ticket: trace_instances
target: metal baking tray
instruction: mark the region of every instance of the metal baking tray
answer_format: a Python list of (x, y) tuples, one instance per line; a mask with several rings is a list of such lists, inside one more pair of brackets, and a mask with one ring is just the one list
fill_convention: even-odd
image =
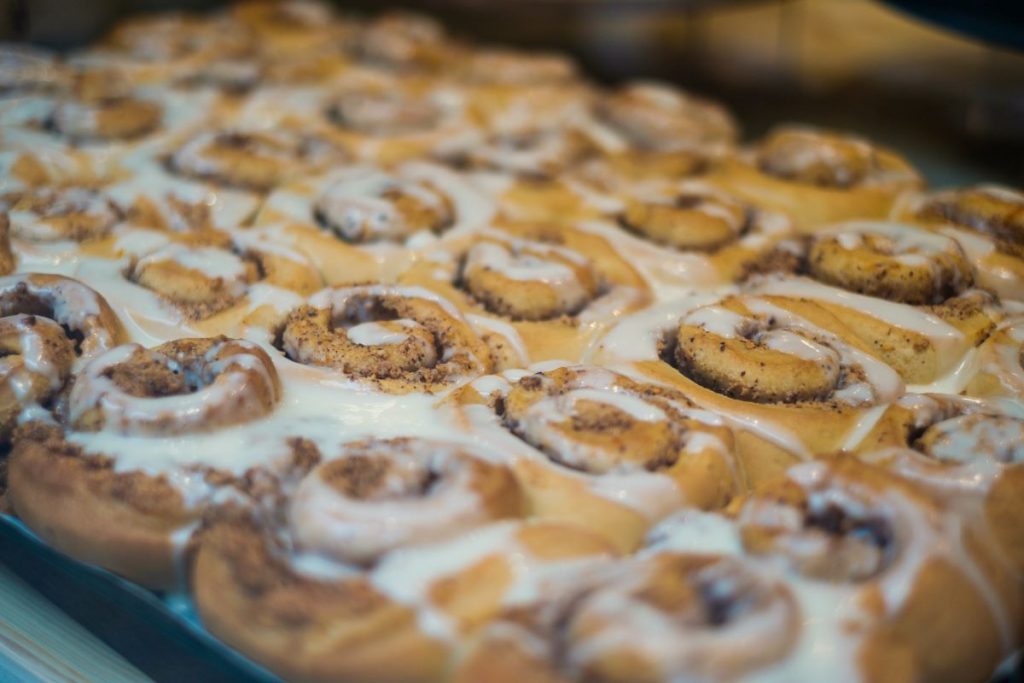
[(243, 681), (254, 683), (282, 683), (281, 679), (221, 643), (201, 626), (188, 599), (181, 595), (153, 593), (106, 570), (76, 561), (49, 546), (17, 519), (8, 515), (0, 515), (0, 562), (157, 683), (168, 681), (201, 681), (205, 683), (225, 683)]

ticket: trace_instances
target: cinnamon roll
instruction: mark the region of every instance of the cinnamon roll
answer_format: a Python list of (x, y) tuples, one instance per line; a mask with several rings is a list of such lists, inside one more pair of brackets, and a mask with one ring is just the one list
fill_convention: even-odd
[(0, 343), (4, 355), (0, 362), (0, 441), (7, 442), (19, 421), (44, 417), (80, 359), (88, 359), (119, 343), (123, 337), (121, 326), (110, 307), (100, 295), (82, 283), (56, 275), (31, 274), (6, 276), (0, 280)]
[(272, 327), (279, 323), (294, 305), (323, 286), (323, 281), (315, 266), (302, 255), (265, 239), (266, 235), (256, 230), (235, 234), (231, 244), (171, 241), (134, 259), (126, 275), (128, 280), (153, 293), (180, 312), (184, 319), (193, 322), (196, 329), (206, 333), (240, 332), (249, 327), (262, 325)]
[(884, 361), (896, 369), (909, 384), (928, 384), (955, 370), (967, 352), (982, 342), (1003, 316), (997, 300), (985, 290), (972, 289), (976, 274), (959, 243), (951, 238), (900, 224), (877, 222), (849, 222), (823, 231), (811, 238), (805, 272), (817, 282), (796, 278), (774, 279), (754, 286), (754, 290), (768, 294), (811, 299), (833, 312)]
[[(734, 457), (732, 434), (712, 415), (699, 411), (680, 393), (657, 385), (641, 383), (600, 367), (570, 366), (527, 374), (519, 370), (474, 381), (458, 392), (455, 400), (464, 406), (464, 419), (490, 442), (504, 444), (514, 456), (513, 466), (525, 490), (532, 515), (581, 525), (605, 537), (622, 550), (634, 550), (651, 524), (682, 505), (707, 509), (721, 507), (745, 487), (745, 475)], [(518, 442), (508, 439), (509, 432)]]
[(493, 230), (452, 241), (412, 267), (399, 279), (402, 283), (426, 287), (451, 300), (487, 330), (493, 345), (503, 346), (507, 364), (552, 359), (578, 360), (598, 330), (625, 312), (642, 306), (648, 299), (646, 284), (635, 270), (601, 236), (580, 230), (519, 223), (501, 225), (502, 231)]
[(878, 464), (921, 485), (932, 492), (938, 500), (959, 510), (967, 517), (981, 516), (987, 524), (987, 531), (1018, 572), (1024, 571), (1024, 557), (1021, 530), (1024, 518), (1015, 502), (1024, 492), (1024, 419), (1014, 410), (995, 404), (943, 395), (914, 395), (906, 397), (890, 408), (858, 449), (859, 459)]
[(384, 77), (366, 78), (355, 77), (344, 80), (326, 100), (323, 113), (328, 128), (337, 139), (363, 160), (384, 164), (390, 164), (411, 159), (428, 157), (449, 141), (464, 135), (469, 125), (461, 96), (433, 79), (409, 77)]
[(280, 334), (280, 345), (288, 358), (298, 363), (376, 387), (388, 393), (439, 392), (492, 370), (495, 362), (489, 349), (453, 304), (424, 288), (369, 285), (344, 288), (331, 288), (320, 291), (288, 315)]
[[(266, 414), (279, 398), (280, 388), (276, 373), (268, 356), (255, 344), (223, 338), (177, 339), (149, 350), (132, 344), (116, 348), (93, 360), (77, 377), (68, 398), (68, 422), (73, 428), (83, 431), (104, 431), (151, 436), (165, 436), (182, 431), (205, 431), (250, 421)], [(195, 404), (205, 407), (201, 410), (182, 411), (183, 404)]]
[(363, 166), (339, 170), (320, 176), (308, 177), (283, 186), (268, 196), (255, 220), (257, 225), (284, 224), (282, 228), (272, 228), (288, 243), (314, 261), (332, 285), (395, 279), (409, 265), (417, 249), (424, 249), (438, 237), (465, 233), (487, 225), (494, 213), (493, 201), (467, 178), (438, 165), (425, 162), (407, 162), (389, 171)]
[(646, 150), (668, 150), (709, 145), (729, 145), (735, 142), (738, 135), (737, 125), (727, 111), (719, 104), (693, 96), (665, 84), (653, 82), (633, 82), (598, 99), (595, 106), (595, 116), (624, 138), (630, 146)]
[(251, 54), (253, 47), (253, 35), (237, 23), (216, 15), (207, 17), (171, 13), (133, 18), (119, 23), (98, 46), (86, 51), (79, 59), (83, 62), (114, 66), (127, 73), (133, 82), (140, 85), (160, 85), (175, 81), (183, 76), (199, 73), (217, 61)]
[[(761, 489), (737, 510), (737, 525), (743, 552), (782, 569), (798, 581), (820, 586), (821, 598), (841, 607), (828, 617), (844, 627), (842, 650), (830, 649), (832, 666), (842, 656), (868, 681), (892, 680), (894, 670), (901, 672), (895, 680), (959, 681), (984, 679), (978, 672), (988, 670), (1015, 646), (1020, 587), (1006, 574), (992, 548), (977, 536), (971, 521), (936, 503), (915, 487), (878, 469), (845, 458), (825, 463), (810, 463), (792, 469), (785, 479)], [(964, 647), (964, 624), (970, 623), (971, 646)], [(945, 596), (944, 602), (933, 600), (936, 593)], [(796, 678), (809, 672), (792, 672)], [(944, 617), (955, 612), (955, 621)]]
[(1024, 321), (1015, 316), (997, 327), (978, 349), (978, 363), (976, 372), (970, 377), (965, 390), (966, 394), (979, 397), (1002, 397), (1019, 399), (1024, 396)]
[(55, 146), (40, 146), (36, 137), (10, 128), (0, 131), (0, 191), (20, 191), (72, 184), (95, 184), (103, 178), (103, 172), (88, 155), (67, 145)]
[(457, 52), (443, 26), (432, 18), (411, 12), (392, 11), (375, 18), (360, 33), (355, 48), (357, 57), (371, 64), (401, 71), (432, 71), (446, 64)]
[(117, 70), (84, 70), (77, 75), (71, 98), (58, 100), (47, 124), (62, 137), (76, 143), (95, 142), (128, 141), (140, 138), (154, 131), (161, 125), (163, 113), (161, 106), (158, 102), (136, 96), (128, 83)]
[(464, 64), (460, 65), (461, 77), (472, 83), (478, 84), (512, 86), (565, 85), (571, 86), (578, 75), (576, 65), (567, 57), (554, 53), (522, 52), (506, 49), (480, 49), (474, 51)]
[(782, 212), (792, 216), (800, 230), (811, 232), (823, 225), (847, 219), (881, 219), (886, 217), (899, 193), (921, 187), (922, 181), (917, 172), (899, 155), (857, 138), (805, 128), (787, 127), (774, 130), (747, 154), (721, 159), (709, 176), (710, 181), (756, 205)]
[[(665, 151), (628, 149), (608, 149), (593, 157), (585, 159), (568, 172), (568, 180), (582, 184), (593, 192), (606, 196), (613, 200), (635, 194), (640, 190), (651, 192), (662, 190), (672, 191), (680, 181), (698, 178), (709, 169), (709, 156), (701, 151), (690, 149), (664, 150)], [(609, 204), (616, 211), (622, 211), (621, 200)]]
[(81, 242), (106, 236), (124, 217), (120, 209), (104, 191), (86, 187), (57, 187), (6, 193), (0, 200), (9, 222), (12, 236), (29, 242), (46, 243), (65, 241)]
[(779, 470), (800, 459), (835, 451), (864, 437), (859, 424), (903, 393), (904, 384), (894, 370), (877, 359), (851, 330), (840, 335), (844, 323), (813, 301), (771, 296), (735, 296), (717, 299), (711, 295), (624, 319), (598, 343), (591, 359), (605, 363), (626, 363), (658, 381), (677, 387), (697, 405), (715, 411), (737, 429), (737, 448), (753, 485), (777, 475)]
[(583, 575), (577, 582), (564, 581), (552, 600), (510, 608), (474, 642), (454, 677), (458, 683), (482, 680), (504, 683), (519, 680), (565, 683), (590, 680), (655, 683), (683, 680), (745, 680), (747, 676), (785, 665), (802, 633), (800, 607), (783, 580), (744, 558), (666, 550), (645, 553)]
[(229, 9), (230, 18), (250, 31), (260, 53), (282, 58), (305, 51), (338, 50), (347, 45), (353, 38), (354, 25), (338, 19), (329, 4), (311, 0), (280, 2), (261, 0), (250, 0), (237, 4)]
[(185, 142), (170, 155), (167, 163), (172, 172), (183, 177), (212, 182), (222, 186), (265, 192), (299, 175), (323, 170), (348, 159), (348, 153), (326, 138), (315, 133), (280, 128), (261, 131), (229, 130), (200, 132)]
[(222, 433), (236, 425), (248, 424), (268, 414), (280, 397), (280, 384), (270, 358), (255, 344), (222, 338), (180, 339), (148, 350), (136, 344), (117, 347), (96, 357), (76, 376), (60, 416), (67, 429), (41, 421), (30, 422), (17, 431), (8, 469), (10, 500), (18, 516), (53, 545), (79, 559), (104, 566), (151, 587), (171, 587), (179, 577), (176, 557), (182, 534), (188, 535), (215, 491), (231, 481), (201, 460), (201, 453), (192, 452), (183, 468), (161, 471), (143, 457), (138, 467), (124, 467), (122, 451), (139, 451), (152, 457), (153, 442), (186, 435)]
[(514, 205), (529, 203), (529, 194), (517, 201), (516, 190), (526, 193), (534, 186), (546, 187), (544, 181), (550, 182), (558, 174), (583, 160), (594, 151), (591, 140), (582, 132), (572, 128), (537, 127), (508, 131), (497, 131), (480, 140), (473, 139), (459, 140), (446, 146), (440, 155), (444, 160), (458, 168), (501, 172), (520, 178), (523, 186), (513, 185), (505, 191), (509, 194), (507, 204)]
[(791, 271), (801, 263), (802, 249), (795, 237), (792, 222), (784, 215), (754, 207), (699, 180), (686, 180), (657, 189), (633, 189), (620, 194), (624, 200), (617, 227), (596, 223), (586, 224), (605, 235), (648, 274), (651, 280), (664, 286), (708, 286), (742, 281), (753, 275), (779, 271)]
[[(516, 593), (543, 581), (544, 574), (595, 556), (606, 557), (611, 553), (601, 541), (572, 526), (517, 520), (519, 498), (515, 481), (504, 466), (491, 464), (457, 444), (410, 439), (361, 441), (346, 446), (339, 457), (322, 462), (297, 484), (279, 524), (267, 516), (225, 509), (201, 535), (193, 557), (191, 580), (201, 618), (210, 629), (282, 675), (310, 680), (438, 680), (454, 655), (457, 637), (483, 625)], [(313, 647), (312, 632), (330, 633), (328, 647)], [(382, 514), (409, 521), (407, 525), (382, 524)], [(295, 646), (304, 648), (304, 656), (296, 657)]]
[(957, 240), (975, 267), (979, 285), (992, 290), (1004, 297), (1014, 299), (1024, 298), (1024, 195), (1017, 191), (993, 185), (982, 185), (973, 187), (907, 196), (894, 207), (894, 215), (897, 219), (920, 224)]

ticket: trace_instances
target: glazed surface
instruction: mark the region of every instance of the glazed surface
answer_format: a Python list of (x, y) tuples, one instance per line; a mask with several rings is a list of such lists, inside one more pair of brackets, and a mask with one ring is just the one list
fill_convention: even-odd
[(94, 47), (64, 56), (0, 45), (0, 439), (9, 450), (6, 502), (31, 527), (63, 551), (151, 586), (186, 590), (214, 634), (289, 679), (325, 680), (837, 682), (890, 683), (983, 681), (1021, 643), (1024, 602), (1024, 193), (1000, 186), (931, 190), (903, 157), (850, 134), (791, 127), (745, 145), (725, 108), (667, 85), (639, 81), (608, 90), (588, 81), (568, 58), (470, 44), (420, 15), (342, 16), (320, 4), (255, 2), (212, 15), (162, 15), (128, 20)]

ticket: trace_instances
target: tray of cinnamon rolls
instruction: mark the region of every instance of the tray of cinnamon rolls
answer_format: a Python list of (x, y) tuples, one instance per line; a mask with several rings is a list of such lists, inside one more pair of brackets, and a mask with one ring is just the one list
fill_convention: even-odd
[(748, 142), (725, 107), (672, 86), (644, 81), (598, 86), (564, 56), (472, 44), (425, 16), (393, 13), (355, 18), (314, 2), (247, 2), (213, 13), (131, 17), (90, 48), (60, 55), (11, 44), (0, 49), (0, 377), (0, 422), (7, 517), (61, 553), (188, 604), (206, 633), (287, 681), (751, 682), (982, 683), (1022, 644), (1024, 597), (1024, 193), (992, 184), (935, 190), (901, 154), (846, 132), (789, 124)]

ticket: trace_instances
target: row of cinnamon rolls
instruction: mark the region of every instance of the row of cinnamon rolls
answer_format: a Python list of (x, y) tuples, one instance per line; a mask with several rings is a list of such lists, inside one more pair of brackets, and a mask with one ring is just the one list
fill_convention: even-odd
[[(718, 680), (765, 674), (812, 676), (847, 656), (851, 680), (977, 680), (1019, 636), (1020, 520), (1023, 421), (1017, 402), (902, 392), (899, 373), (817, 322), (827, 318), (805, 299), (747, 295), (691, 307), (667, 337), (660, 326), (652, 338), (654, 357), (586, 366), (558, 364), (494, 375), (458, 364), (473, 351), (450, 344), (459, 312), (438, 299), (376, 286), (325, 290), (295, 311), (272, 343), (208, 338), (174, 340), (150, 349), (124, 342), (124, 329), (104, 299), (80, 283), (57, 275), (10, 276), (3, 288), (3, 310), (20, 340), (5, 362), (15, 431), (8, 498), (26, 523), (64, 550), (154, 586), (171, 586), (186, 563), (201, 614), (215, 632), (278, 671), (301, 678), (387, 676), (402, 680), (461, 677), (543, 675), (562, 679), (659, 680), (698, 674)], [(451, 364), (467, 383), (440, 399), (394, 387), (394, 375), (366, 377), (361, 369), (376, 344), (421, 361), (424, 349), (417, 326), (446, 313), (436, 372)], [(944, 614), (933, 596), (956, 594), (959, 619), (970, 618), (978, 641), (954, 649), (960, 625), (917, 630)], [(739, 384), (717, 384), (701, 368), (709, 341), (735, 359)], [(839, 366), (840, 387), (827, 396), (806, 388), (808, 359), (818, 372)], [(1020, 362), (1020, 340), (1008, 324), (987, 341)], [(733, 638), (752, 636), (758, 639), (757, 657), (738, 657)], [(707, 645), (690, 650), (668, 639), (660, 623)], [(350, 323), (344, 315), (373, 316), (390, 305), (392, 318)], [(339, 639), (320, 649), (314, 634), (323, 630)], [(798, 394), (776, 385), (803, 376)], [(599, 349), (612, 354), (618, 330)], [(352, 378), (381, 390), (352, 389)], [(296, 643), (313, 651), (296, 659)], [(372, 369), (393, 368), (382, 356)]]
[(156, 588), (185, 587), (210, 631), (287, 678), (314, 680), (762, 681), (979, 682), (1021, 641), (1024, 462), (1024, 196), (991, 185), (934, 192), (901, 156), (855, 137), (789, 126), (743, 148), (723, 108), (667, 86), (639, 82), (608, 91), (586, 82), (566, 58), (468, 46), (430, 20), (402, 14), (358, 21), (303, 3), (248, 3), (206, 17), (166, 16), (127, 22), (94, 48), (62, 58), (7, 48), (0, 59), (0, 272), (0, 440), (9, 450), (5, 503), (44, 539), (72, 555)]

